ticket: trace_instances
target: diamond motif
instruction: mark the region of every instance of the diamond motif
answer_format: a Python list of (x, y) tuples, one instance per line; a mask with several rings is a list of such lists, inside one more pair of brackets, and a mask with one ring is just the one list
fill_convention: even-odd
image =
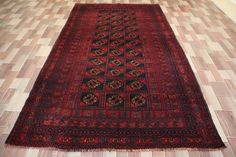
[(131, 26), (126, 28), (126, 32), (129, 33), (137, 30), (138, 29), (132, 26)]
[(103, 82), (102, 84), (103, 80), (101, 79), (87, 78), (86, 78), (83, 80), (82, 89), (87, 90), (89, 90), (94, 89), (99, 90), (103, 89)]
[(97, 28), (99, 32), (105, 31), (109, 30), (109, 26), (98, 26)]
[(109, 60), (110, 62), (109, 61), (110, 64), (108, 65), (113, 66), (123, 66), (125, 64), (121, 61), (123, 60), (117, 59), (111, 59)]
[(132, 49), (128, 51), (127, 54), (128, 57), (143, 57), (143, 54), (142, 53)]
[(144, 68), (142, 68), (138, 67), (140, 68), (136, 68), (132, 69), (134, 68), (128, 69), (126, 69), (126, 76), (129, 78), (141, 78), (145, 79), (145, 72)]
[(117, 15), (113, 17), (110, 19), (114, 21), (116, 20), (119, 20), (123, 17), (121, 16)]
[(143, 79), (139, 79), (141, 80), (127, 80), (127, 83), (128, 87), (127, 85), (127, 90), (131, 91), (142, 90), (143, 91), (147, 91), (147, 86), (146, 88), (145, 80)]
[(100, 85), (102, 84), (98, 81), (94, 79), (92, 79), (87, 82), (88, 87), (94, 89)]
[(124, 75), (124, 69), (122, 68), (108, 68), (107, 73), (107, 75), (105, 76), (112, 77), (123, 77)]
[(126, 37), (128, 39), (133, 39), (138, 38), (138, 34), (135, 32), (131, 32), (127, 34)]
[(125, 20), (124, 25), (128, 26), (132, 26), (137, 24), (133, 21), (126, 21)]
[(118, 49), (110, 49), (110, 56), (112, 56), (119, 57), (124, 56), (124, 50), (120, 48)]
[(106, 56), (107, 52), (107, 49), (103, 48), (94, 48), (96, 49), (91, 49), (91, 56), (95, 57), (100, 56)]
[(93, 47), (97, 47), (101, 46), (106, 45), (108, 44), (108, 40), (106, 39), (103, 39), (99, 40), (94, 40), (92, 45)]
[(104, 73), (104, 68), (102, 67), (88, 67), (86, 70), (86, 76), (103, 76), (105, 72)]
[(118, 39), (122, 37), (123, 37), (123, 33), (117, 32), (111, 35), (111, 39), (114, 39), (112, 40), (117, 39)]
[(111, 29), (116, 32), (117, 31), (121, 31), (125, 28), (122, 26), (116, 26)]
[(107, 105), (105, 106), (118, 107), (123, 107), (124, 105), (124, 97), (120, 95), (116, 94), (108, 94), (107, 96), (107, 100), (106, 101)]
[(135, 77), (139, 77), (142, 73), (139, 71), (135, 69), (134, 69), (130, 71), (129, 70), (129, 74)]
[(120, 25), (122, 23), (121, 19), (120, 21), (115, 21), (111, 22), (111, 25), (114, 26)]
[(101, 20), (97, 21), (97, 25), (99, 26), (108, 25), (109, 24), (109, 20), (107, 20), (99, 21)]
[(131, 106), (134, 107), (145, 107), (147, 102), (146, 103), (146, 98), (140, 94), (131, 94), (130, 97)]
[(141, 63), (136, 60), (132, 60), (131, 59), (130, 64), (134, 66), (139, 66), (140, 64)]
[(82, 93), (81, 98), (80, 106), (98, 106), (99, 102), (99, 95), (96, 93)]
[(118, 89), (122, 90), (124, 86), (123, 85), (123, 81), (119, 80), (109, 80), (107, 81), (108, 85), (108, 89), (113, 90), (118, 90)]
[(101, 33), (97, 33), (95, 36), (96, 39), (102, 39), (108, 37), (108, 32), (103, 32)]
[(98, 75), (101, 71), (97, 68), (91, 68), (89, 71), (90, 74), (93, 75)]
[(140, 89), (145, 85), (139, 81), (135, 81), (131, 83), (130, 86), (132, 89), (136, 90)]
[(140, 45), (140, 40), (133, 40), (129, 41), (126, 45), (126, 46), (131, 48), (132, 47), (136, 47)]
[(98, 101), (98, 100), (96, 96), (92, 94), (89, 94), (83, 97), (83, 102), (88, 105), (94, 104), (94, 103)]
[(122, 83), (120, 81), (116, 80), (113, 81), (109, 83), (109, 87), (113, 89), (120, 89), (118, 88), (122, 87)]
[(124, 44), (124, 40), (120, 39), (112, 41), (111, 40), (110, 46), (113, 47), (123, 46)]
[(91, 62), (95, 65), (104, 65), (106, 63), (104, 61), (99, 58), (95, 58), (91, 59)]
[(143, 61), (139, 59), (127, 59), (126, 62), (127, 62), (127, 66), (134, 67), (144, 67), (144, 64), (142, 63)]
[(122, 73), (120, 71), (116, 69), (112, 69), (110, 72), (112, 76), (118, 76)]
[(122, 63), (120, 60), (116, 59), (115, 59), (110, 62), (117, 66), (121, 65)]

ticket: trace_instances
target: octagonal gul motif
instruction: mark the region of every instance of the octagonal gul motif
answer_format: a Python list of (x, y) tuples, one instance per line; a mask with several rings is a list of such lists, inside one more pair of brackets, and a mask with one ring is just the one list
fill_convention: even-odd
[(105, 68), (103, 67), (98, 67), (100, 66), (96, 67), (98, 66), (95, 66), (91, 67), (87, 67), (86, 70), (86, 76), (88, 77), (103, 76), (104, 76), (105, 72)]
[(138, 108), (143, 107), (147, 107), (147, 96), (144, 94), (136, 94), (132, 93), (131, 95), (130, 93), (130, 103), (131, 107)]
[(85, 90), (102, 90), (104, 85), (104, 80), (102, 78), (96, 77), (98, 78), (84, 78), (83, 80), (82, 89)]
[(117, 58), (119, 57), (115, 58), (110, 58), (108, 62), (109, 62), (108, 65), (110, 67), (117, 67), (124, 66), (124, 59), (122, 58)]
[(147, 87), (145, 79), (136, 79), (134, 80), (126, 80), (126, 87), (127, 91), (147, 91)]
[(109, 91), (123, 91), (124, 89), (124, 81), (121, 79), (108, 79), (106, 82), (106, 90)]
[(90, 56), (93, 57), (107, 56), (108, 51), (106, 47), (103, 47), (99, 48), (95, 48), (91, 49)]
[(106, 58), (102, 57), (98, 57), (96, 58), (90, 58), (88, 62), (89, 65), (92, 66), (102, 66), (106, 65)]
[(99, 93), (89, 92), (83, 92), (81, 95), (81, 100), (80, 98), (79, 106), (83, 107), (85, 106), (98, 107), (99, 105)]
[(137, 49), (139, 48), (133, 49), (129, 49), (131, 48), (127, 49), (126, 54), (127, 57), (143, 57), (143, 54), (142, 49)]
[(145, 70), (142, 68), (130, 68), (132, 69), (127, 68), (126, 70), (126, 74), (127, 78), (141, 78), (145, 79), (146, 73), (145, 75)]
[(110, 48), (110, 51), (109, 56), (114, 57), (124, 57), (124, 48), (120, 47), (121, 48)]
[(114, 94), (107, 94), (106, 97), (106, 107), (119, 108), (120, 108), (124, 107), (125, 99), (125, 97), (123, 93), (118, 93)]
[(144, 67), (144, 61), (142, 59), (138, 58), (139, 59), (133, 58), (135, 59), (130, 58), (126, 60), (126, 63), (127, 67)]
[(109, 77), (114, 77), (112, 78), (117, 77), (124, 77), (124, 68), (120, 67), (122, 68), (117, 67), (119, 68), (108, 68), (107, 71), (106, 76)]

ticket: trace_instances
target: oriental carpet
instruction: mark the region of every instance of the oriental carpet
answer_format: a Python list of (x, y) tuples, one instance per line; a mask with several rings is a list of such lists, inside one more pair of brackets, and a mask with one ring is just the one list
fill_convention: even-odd
[(163, 148), (216, 148), (225, 147), (214, 125), (199, 86), (186, 57), (164, 15), (159, 5), (91, 4), (76, 4), (72, 11), (68, 20), (54, 46), (45, 64), (40, 73), (16, 123), (6, 142), (8, 144), (23, 146), (44, 147), (53, 147), (70, 150), (97, 149), (140, 149)]

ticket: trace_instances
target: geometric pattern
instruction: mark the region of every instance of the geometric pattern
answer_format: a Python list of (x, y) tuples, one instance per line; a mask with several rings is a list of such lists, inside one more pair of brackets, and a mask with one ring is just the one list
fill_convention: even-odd
[[(18, 145), (43, 147), (47, 146), (68, 149), (113, 148), (121, 149), (128, 148), (138, 149), (145, 148), (185, 147), (216, 148), (224, 146), (214, 126), (199, 87), (185, 56), (163, 14), (158, 5), (76, 5), (63, 31), (57, 41), (31, 92), (12, 132), (8, 138), (7, 143)], [(150, 27), (147, 32), (147, 23)], [(22, 122), (27, 119), (27, 124)]]
[[(87, 65), (86, 69), (94, 69), (95, 67), (99, 69), (105, 69), (103, 76), (99, 75), (98, 70), (93, 70), (95, 74), (92, 77), (83, 79), (82, 89), (85, 91), (95, 92), (99, 90), (106, 94), (105, 104), (111, 107), (115, 107), (119, 106), (128, 107), (127, 103), (132, 102), (132, 95), (136, 95), (137, 99), (136, 106), (139, 106), (138, 101), (140, 95), (138, 93), (142, 92), (143, 93), (148, 94), (146, 77), (145, 76), (145, 68), (143, 60), (144, 58), (143, 53), (143, 49), (137, 26), (137, 23), (134, 11), (111, 10), (111, 11), (102, 10), (98, 12), (97, 19), (95, 26), (94, 35), (92, 39), (90, 50), (88, 54), (89, 58), (88, 59), (89, 61)], [(143, 76), (137, 81), (135, 77)], [(127, 93), (127, 96), (123, 96), (122, 97), (123, 93)], [(126, 99), (130, 100), (127, 102), (123, 101)], [(88, 93), (89, 95), (92, 93)], [(100, 106), (104, 106), (103, 104)]]
[[(56, 39), (65, 23), (72, 8), (75, 2), (86, 3), (155, 3), (160, 4), (169, 22), (189, 61), (207, 102), (218, 131), (228, 148), (217, 151), (213, 150), (198, 150), (194, 151), (188, 150), (173, 149), (147, 151), (143, 150), (138, 152), (133, 151), (117, 152), (113, 151), (89, 152), (66, 152), (48, 149), (40, 148), (31, 149), (26, 147), (6, 146), (1, 142), (0, 155), (10, 157), (18, 150), (18, 156), (39, 156), (43, 153), (59, 156), (71, 156), (71, 154), (81, 156), (114, 156), (143, 156), (147, 157), (156, 156), (179, 156), (179, 155), (192, 157), (199, 156), (227, 156), (234, 157), (235, 148), (236, 144), (235, 139), (236, 135), (232, 124), (235, 122), (235, 99), (234, 94), (236, 90), (235, 86), (230, 86), (236, 83), (235, 74), (235, 60), (236, 40), (234, 31), (236, 26), (220, 9), (216, 7), (213, 1), (209, 0), (200, 0), (182, 1), (178, 0), (174, 2), (170, 0), (140, 0), (130, 1), (110, 0), (94, 1), (86, 0), (58, 1), (57, 3), (47, 0), (43, 2), (39, 1), (32, 2), (9, 0), (2, 3), (0, 8), (1, 14), (1, 22), (0, 33), (4, 34), (1, 39), (0, 71), (1, 105), (1, 135), (3, 142), (10, 132), (35, 81), (39, 71), (42, 67)], [(21, 12), (15, 12), (15, 8), (20, 8)], [(29, 18), (29, 9), (31, 17)], [(30, 26), (27, 22), (30, 21)]]

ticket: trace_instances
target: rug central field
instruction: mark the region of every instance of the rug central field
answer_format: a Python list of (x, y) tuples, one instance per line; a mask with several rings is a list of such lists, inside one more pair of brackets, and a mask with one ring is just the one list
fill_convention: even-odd
[(218, 148), (224, 146), (213, 123), (201, 91), (184, 53), (177, 41), (159, 5), (124, 5), (120, 4), (110, 5), (83, 5), (77, 4), (73, 9), (69, 18), (38, 77), (34, 86), (13, 129), (6, 142), (7, 144), (42, 147), (54, 147), (73, 150), (110, 148), (115, 149), (140, 149), (186, 147), (193, 148)]

